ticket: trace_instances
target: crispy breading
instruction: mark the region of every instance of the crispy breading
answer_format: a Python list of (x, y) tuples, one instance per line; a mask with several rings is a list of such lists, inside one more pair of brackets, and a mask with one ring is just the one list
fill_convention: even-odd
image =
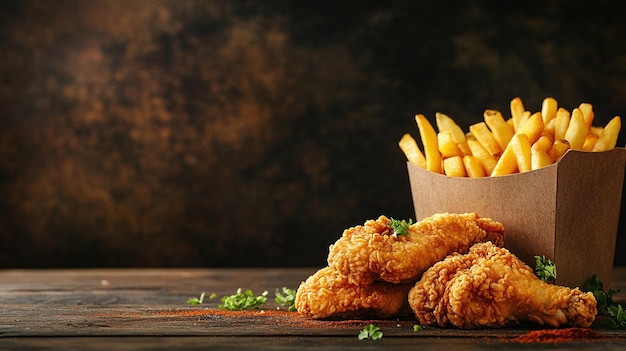
[(375, 282), (365, 285), (357, 285), (350, 283), (346, 277), (341, 275), (328, 266), (319, 270), (300, 285), (297, 291), (295, 303), (298, 313), (314, 319), (332, 319), (389, 318), (404, 313), (411, 313), (407, 299), (408, 291), (414, 284), (394, 284), (383, 282)]
[(409, 226), (407, 235), (394, 236), (387, 217), (381, 216), (376, 220), (368, 220), (362, 225), (346, 229), (341, 237), (329, 248), (328, 265), (347, 277), (353, 284), (368, 284), (376, 280), (380, 280), (396, 283), (415, 281), (427, 269), (453, 252), (467, 252), (470, 246), (478, 242), (490, 241), (503, 246), (504, 238), (504, 228), (502, 224), (487, 218), (481, 218), (475, 213), (456, 214), (440, 213), (424, 219)]
[(424, 325), (453, 326), (460, 328), (481, 328), (500, 327), (522, 323), (530, 323), (555, 327), (569, 326), (576, 327), (590, 327), (597, 313), (594, 294), (581, 292), (578, 288), (570, 288), (546, 283), (537, 278), (532, 269), (507, 250), (488, 242), (474, 245), (467, 254), (452, 254), (426, 271), (409, 293), (409, 303), (420, 323)]

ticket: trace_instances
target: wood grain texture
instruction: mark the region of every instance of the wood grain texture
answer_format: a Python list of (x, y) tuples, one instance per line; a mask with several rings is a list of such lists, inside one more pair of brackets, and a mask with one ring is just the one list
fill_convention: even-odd
[[(520, 349), (520, 345), (510, 340), (531, 330), (524, 327), (489, 330), (463, 330), (428, 327), (417, 333), (412, 330), (416, 320), (410, 316), (394, 320), (314, 321), (280, 308), (273, 300), (274, 290), (284, 287), (296, 289), (301, 281), (314, 272), (316, 268), (256, 269), (94, 269), (72, 270), (0, 270), (0, 349), (50, 348), (71, 349), (89, 345), (89, 349), (193, 349), (210, 346), (214, 348), (239, 350), (271, 347), (273, 349), (347, 349), (373, 346), (401, 350), (422, 346), (437, 350), (463, 345), (470, 349), (496, 348), (505, 349)], [(263, 309), (241, 312), (224, 311), (218, 308), (219, 298), (206, 298), (203, 304), (192, 306), (185, 302), (190, 297), (197, 296), (204, 291), (208, 295), (214, 292), (219, 297), (234, 293), (237, 288), (252, 289), (256, 295), (267, 289), (270, 293)], [(598, 321), (593, 328), (607, 338), (578, 344), (611, 350), (626, 346), (626, 330), (607, 330)], [(384, 339), (375, 344), (371, 341), (359, 341), (356, 337), (360, 329), (372, 322), (384, 331)], [(614, 273), (614, 289), (626, 290), (626, 269), (619, 268)], [(615, 296), (618, 302), (624, 303), (623, 293)]]

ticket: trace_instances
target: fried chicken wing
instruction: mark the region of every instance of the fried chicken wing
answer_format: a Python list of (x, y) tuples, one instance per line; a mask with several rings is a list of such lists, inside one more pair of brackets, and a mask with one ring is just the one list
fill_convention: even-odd
[(381, 216), (376, 220), (368, 220), (362, 225), (347, 229), (343, 233), (342, 237), (329, 247), (328, 265), (348, 278), (353, 284), (368, 284), (376, 280), (381, 280), (396, 283), (416, 281), (424, 271), (453, 252), (466, 252), (474, 243), (491, 241), (498, 245), (504, 245), (504, 228), (502, 224), (487, 218), (481, 218), (475, 213), (456, 214), (440, 213), (424, 219), (409, 226), (407, 235), (393, 235), (394, 231), (389, 225), (390, 221), (387, 217)]
[(536, 277), (532, 269), (507, 250), (496, 246), (489, 242), (474, 245), (467, 254), (452, 254), (426, 271), (421, 278), (409, 292), (409, 304), (422, 325), (454, 326), (460, 328), (478, 328), (499, 327), (526, 322), (554, 327), (568, 326), (577, 327), (589, 327), (596, 317), (596, 299), (592, 293), (583, 293), (577, 288), (573, 289), (546, 283)]
[(394, 284), (383, 282), (376, 282), (366, 285), (357, 285), (350, 283), (346, 277), (341, 275), (328, 266), (319, 270), (300, 285), (296, 294), (295, 305), (299, 314), (316, 319), (333, 319), (388, 318), (402, 313), (410, 314), (411, 310), (408, 305), (407, 296), (409, 290), (414, 284)]

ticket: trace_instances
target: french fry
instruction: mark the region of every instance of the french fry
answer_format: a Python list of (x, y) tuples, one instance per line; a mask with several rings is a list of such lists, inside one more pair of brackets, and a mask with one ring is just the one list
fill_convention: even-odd
[(460, 156), (452, 156), (454, 157), (445, 158), (443, 161), (444, 174), (448, 176), (455, 177), (466, 177), (466, 173), (462, 157)]
[(441, 154), (443, 158), (446, 158), (456, 156), (462, 156), (464, 155), (453, 139), (452, 132), (448, 130), (444, 130), (437, 134), (438, 143), (438, 147)]
[(495, 110), (486, 110), (484, 113), (484, 118), (485, 122), (491, 131), (495, 140), (498, 144), (502, 151), (510, 141), (513, 136), (514, 131), (507, 123), (500, 112)]
[(531, 169), (534, 170), (539, 169), (552, 164), (554, 163), (550, 155), (546, 152), (542, 150), (536, 150), (531, 148)]
[(510, 109), (513, 123), (515, 131), (519, 130), (519, 129), (523, 123), (524, 116), (523, 115), (525, 111), (525, 109), (522, 100), (518, 97), (515, 98), (510, 101)]
[(553, 143), (549, 137), (544, 135), (539, 138), (531, 147), (531, 170), (535, 170), (549, 165), (553, 163), (554, 161), (550, 155), (552, 149)]
[(582, 148), (583, 151), (593, 151), (595, 144), (599, 138), (599, 136), (591, 133), (587, 134), (583, 145)]
[(554, 142), (552, 148), (550, 156), (551, 156), (554, 161), (555, 162), (556, 162), (564, 155), (566, 151), (570, 149), (570, 146), (568, 141), (564, 139), (559, 139)]
[(603, 131), (604, 127), (602, 126), (593, 126), (589, 127), (589, 133), (592, 134), (597, 135), (595, 136), (600, 136)]
[(558, 105), (557, 100), (551, 97), (547, 97), (543, 100), (542, 105), (541, 113), (544, 124), (544, 125), (555, 118), (556, 116), (556, 112), (558, 108)]
[(516, 130), (515, 129), (514, 123), (512, 118), (510, 118), (506, 120), (507, 123), (512, 130)]
[(570, 112), (563, 108), (559, 108), (556, 115), (555, 120), (555, 129), (554, 140), (559, 140), (564, 138), (570, 121)]
[(518, 170), (517, 160), (514, 152), (511, 143), (509, 143), (498, 159), (496, 164), (491, 174), (492, 177), (497, 176), (509, 175), (514, 173)]
[(453, 119), (437, 111), (436, 118), (438, 133), (422, 114), (415, 115), (420, 134), (423, 153), (415, 140), (408, 134), (403, 135), (399, 143), (409, 162), (433, 172), (458, 177), (465, 176), (470, 177), (499, 176), (536, 170), (559, 161), (568, 150), (581, 150), (590, 152), (605, 151), (615, 148), (621, 127), (621, 117), (616, 116), (604, 126), (592, 126), (595, 116), (591, 103), (582, 103), (570, 111), (558, 106), (556, 99), (547, 96), (542, 102), (541, 111), (533, 113), (525, 109), (521, 99), (517, 97), (510, 101), (511, 118), (505, 119), (499, 111), (486, 109), (483, 114), (484, 121), (469, 126), (469, 131), (465, 133)]
[(417, 143), (413, 137), (407, 133), (402, 136), (399, 142), (399, 147), (404, 153), (407, 158), (407, 160), (417, 166), (426, 169), (426, 160)]
[(619, 132), (621, 128), (621, 120), (620, 116), (616, 116), (610, 120), (604, 128), (597, 141), (594, 146), (593, 151), (605, 151), (610, 150), (615, 148), (618, 137)]
[(418, 127), (424, 150), (426, 161), (426, 169), (432, 172), (438, 173), (442, 173), (441, 156), (438, 147), (437, 135), (434, 129), (428, 120), (421, 114), (416, 114), (415, 119)]
[(475, 178), (485, 177), (487, 175), (481, 163), (477, 157), (470, 155), (464, 155), (463, 158), (463, 164), (465, 167), (466, 172), (468, 177)]
[(585, 124), (587, 128), (591, 127), (592, 124), (594, 119), (594, 115), (593, 106), (589, 103), (581, 103), (578, 108), (582, 113), (584, 118)]
[(588, 129), (585, 123), (584, 117), (581, 110), (576, 107), (572, 112), (570, 121), (567, 130), (563, 139), (568, 141), (572, 150), (581, 150), (584, 144), (585, 138), (588, 133)]
[(536, 150), (545, 152), (549, 152), (552, 147), (553, 143), (553, 142), (550, 137), (543, 135), (534, 143), (533, 143), (531, 148)]
[(519, 172), (526, 172), (531, 170), (531, 145), (528, 138), (526, 134), (520, 133), (514, 135), (511, 141), (510, 145), (514, 155), (517, 162), (517, 168)]
[(517, 133), (520, 134), (525, 134), (528, 138), (530, 143), (532, 144), (539, 139), (543, 130), (544, 126), (542, 117), (539, 112), (532, 115), (528, 119)]
[(554, 118), (545, 123), (544, 122), (544, 127), (542, 132), (542, 136), (547, 136), (554, 139), (555, 133), (556, 118)]
[(481, 143), (476, 140), (468, 140), (468, 145), (471, 151), (473, 156), (478, 159), (486, 173), (487, 174), (491, 174), (498, 160), (484, 148)]
[[(471, 132), (467, 132), (466, 135), (466, 141), (472, 140), (476, 141), (476, 139), (472, 133)], [(471, 153), (471, 148), (470, 151)]]
[(466, 136), (461, 127), (450, 117), (442, 113), (437, 112), (435, 115), (436, 119), (436, 124), (439, 132), (446, 131), (450, 131), (452, 134), (452, 138), (457, 145), (460, 150), (465, 154), (470, 154), (470, 151), (466, 141)]
[(480, 122), (475, 124), (474, 124), (469, 127), (470, 131), (477, 141), (481, 143), (486, 150), (492, 155), (496, 155), (501, 154), (502, 150), (496, 141), (492, 133), (488, 128), (485, 122)]

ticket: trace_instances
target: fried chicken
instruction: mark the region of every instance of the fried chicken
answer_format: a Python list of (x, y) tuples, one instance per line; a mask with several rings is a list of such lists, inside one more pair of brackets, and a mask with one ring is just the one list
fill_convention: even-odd
[(352, 284), (369, 284), (377, 279), (393, 283), (409, 282), (417, 280), (424, 271), (453, 252), (465, 252), (475, 243), (489, 241), (501, 246), (504, 241), (504, 228), (502, 224), (487, 218), (481, 218), (475, 213), (456, 214), (440, 213), (424, 219), (409, 226), (407, 235), (393, 235), (394, 231), (389, 225), (390, 221), (387, 217), (381, 216), (376, 220), (368, 220), (362, 225), (347, 229), (343, 233), (342, 237), (329, 247), (328, 265), (347, 277)]
[(543, 282), (534, 275), (533, 270), (506, 249), (497, 247), (491, 243), (480, 243), (475, 245), (464, 255), (456, 253), (449, 256), (426, 271), (421, 278), (409, 292), (409, 303), (420, 323), (424, 325), (453, 326), (466, 329), (499, 327), (527, 322), (535, 324), (556, 327), (568, 326), (575, 327), (589, 327), (596, 317), (596, 299), (592, 293), (583, 293), (577, 288), (573, 289)]
[(366, 285), (357, 285), (350, 283), (346, 277), (341, 275), (328, 266), (319, 270), (300, 285), (297, 291), (295, 303), (298, 313), (314, 319), (344, 319), (377, 318), (384, 319), (404, 313), (409, 315), (411, 311), (408, 305), (407, 296), (409, 290), (414, 284), (394, 284), (383, 282), (376, 282)]

